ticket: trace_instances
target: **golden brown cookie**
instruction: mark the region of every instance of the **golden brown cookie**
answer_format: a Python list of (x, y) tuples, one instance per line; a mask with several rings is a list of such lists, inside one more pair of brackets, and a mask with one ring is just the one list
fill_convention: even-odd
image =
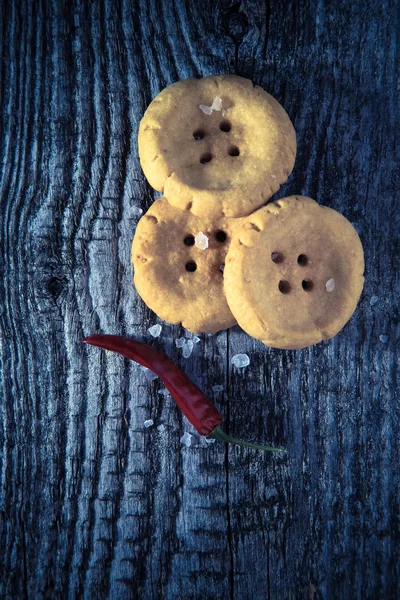
[(163, 192), (171, 204), (183, 210), (189, 209), (197, 216), (232, 217), (248, 215), (272, 196), (287, 179), (293, 168), (296, 151), (296, 135), (290, 119), (280, 104), (259, 86), (254, 86), (250, 80), (231, 75), (215, 75), (198, 80), (194, 79), (182, 80), (167, 87), (150, 104), (141, 122), (139, 130), (139, 155), (144, 174), (155, 189)]
[(269, 204), (246, 218), (235, 232), (229, 248), (224, 275), (225, 291), (228, 303), (240, 326), (249, 334), (269, 346), (285, 349), (297, 349), (307, 347), (336, 335), (351, 317), (355, 309), (363, 287), (364, 256), (362, 246), (357, 233), (348, 220), (336, 211), (318, 204), (308, 197), (291, 196)]
[[(204, 332), (211, 333), (230, 327), (236, 323), (226, 302), (223, 285), (223, 271), (227, 249), (234, 229), (242, 220), (225, 218), (217, 220), (197, 217), (188, 211), (183, 211), (170, 205), (164, 197), (155, 201), (148, 211), (139, 221), (132, 246), (132, 259), (134, 267), (134, 281), (139, 294), (145, 302), (159, 317), (173, 324), (181, 323), (187, 329), (195, 333)], [(208, 245), (204, 250), (195, 244)]]

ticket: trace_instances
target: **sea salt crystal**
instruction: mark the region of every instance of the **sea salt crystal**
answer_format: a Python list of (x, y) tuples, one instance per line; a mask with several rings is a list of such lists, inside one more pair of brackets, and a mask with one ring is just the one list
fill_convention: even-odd
[(220, 111), (222, 107), (222, 99), (218, 96), (214, 98), (211, 108), (216, 111)]
[(161, 424), (157, 426), (157, 430), (161, 432), (165, 431), (165, 425), (163, 424)]
[(388, 336), (386, 335), (381, 335), (380, 334), (379, 339), (382, 343), (386, 343), (388, 340)]
[(373, 306), (377, 304), (379, 298), (377, 297), (379, 296), (372, 296), (370, 300), (370, 305)]
[(207, 249), (209, 245), (208, 241), (208, 237), (202, 232), (199, 232), (195, 237), (195, 246), (203, 250)]
[(143, 371), (145, 376), (148, 381), (153, 381), (159, 377), (152, 371), (146, 367), (142, 366), (141, 365), (141, 370)]
[(188, 341), (187, 339), (182, 349), (182, 354), (184, 358), (189, 358), (192, 353), (194, 345), (194, 344), (193, 340), (189, 339)]
[(194, 336), (192, 339), (194, 344), (196, 344), (200, 342), (201, 341), (199, 337), (198, 336)]
[(186, 341), (185, 338), (182, 337), (175, 340), (175, 344), (177, 348), (181, 348), (185, 345)]
[(168, 396), (169, 394), (168, 390), (164, 388), (159, 390), (158, 391), (157, 393), (162, 396)]
[(159, 324), (155, 324), (148, 329), (148, 331), (152, 337), (156, 338), (160, 336), (162, 330), (162, 326)]
[(211, 106), (204, 105), (200, 105), (199, 107), (205, 114), (210, 115), (211, 115), (213, 111), (212, 110)]
[(248, 355), (246, 354), (237, 354), (232, 357), (231, 362), (232, 364), (238, 368), (243, 368), (249, 365), (250, 363), (250, 359)]
[(151, 427), (152, 425), (153, 427), (154, 421), (151, 419), (149, 419), (144, 421), (144, 426), (147, 428)]
[(184, 446), (189, 447), (191, 446), (192, 441), (192, 437), (190, 433), (187, 432), (186, 431), (180, 439), (180, 441)]
[(132, 206), (131, 209), (132, 214), (135, 216), (141, 216), (143, 212), (144, 211), (140, 208), (136, 206)]
[(327, 292), (332, 292), (334, 290), (335, 286), (335, 280), (332, 278), (326, 282), (326, 288)]
[(216, 439), (209, 438), (205, 437), (204, 439), (207, 444), (212, 444), (216, 442)]
[(212, 386), (212, 391), (217, 392), (222, 392), (224, 389), (225, 388), (221, 385), (214, 385), (216, 386)]
[(211, 106), (208, 106), (203, 104), (198, 107), (205, 113), (205, 114), (210, 115), (212, 114), (213, 110), (218, 111), (220, 111), (222, 107), (222, 100), (219, 96), (215, 97)]

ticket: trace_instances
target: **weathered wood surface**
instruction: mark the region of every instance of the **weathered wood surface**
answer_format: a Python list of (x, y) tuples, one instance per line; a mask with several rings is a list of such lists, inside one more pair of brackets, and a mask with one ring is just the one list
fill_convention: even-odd
[[(1, 238), (0, 571), (0, 598), (236, 599), (399, 599), (399, 515), (398, 272), (399, 121), (399, 8), (397, 2), (295, 2), (167, 1), (97, 0), (82, 2), (4, 0), (0, 1), (1, 166)], [(182, 358), (173, 341), (185, 332), (166, 324), (155, 345), (166, 350), (204, 390), (214, 396), (230, 432), (265, 443), (285, 444), (290, 454), (284, 459), (223, 445), (184, 447), (179, 439), (189, 427), (169, 397), (159, 396), (160, 382), (148, 382), (139, 367), (116, 356), (81, 346), (81, 337), (94, 332), (119, 333), (150, 341), (147, 328), (158, 320), (134, 293), (129, 249), (137, 221), (136, 206), (146, 210), (155, 196), (140, 171), (136, 143), (139, 121), (150, 100), (167, 84), (185, 77), (229, 72), (246, 76), (272, 93), (286, 108), (298, 133), (298, 156), (293, 174), (279, 194), (302, 193), (340, 211), (355, 225), (365, 246), (366, 286), (355, 316), (335, 339), (296, 353), (267, 349), (236, 328), (214, 336), (203, 336), (188, 360)], [(248, 352), (252, 365), (240, 373), (231, 366), (230, 359), (237, 352)], [(211, 387), (222, 383), (225, 392), (213, 395)], [(153, 418), (156, 426), (145, 430), (144, 419)]]

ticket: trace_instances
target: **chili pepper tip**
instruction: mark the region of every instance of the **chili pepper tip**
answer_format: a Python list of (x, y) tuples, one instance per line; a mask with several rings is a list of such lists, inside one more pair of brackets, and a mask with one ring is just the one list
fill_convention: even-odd
[(265, 451), (279, 453), (287, 453), (287, 449), (266, 446), (249, 442), (230, 436), (219, 427), (217, 427), (206, 437), (219, 440), (241, 446), (260, 450)]

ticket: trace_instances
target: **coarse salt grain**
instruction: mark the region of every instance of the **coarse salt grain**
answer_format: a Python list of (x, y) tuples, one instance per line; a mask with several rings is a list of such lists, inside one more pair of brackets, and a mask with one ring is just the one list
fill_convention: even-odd
[(132, 206), (130, 210), (134, 216), (141, 216), (143, 212), (144, 211), (140, 208), (136, 206)]
[(332, 278), (326, 282), (326, 288), (327, 292), (332, 292), (334, 290), (335, 286), (335, 280)]
[(222, 99), (218, 96), (214, 98), (211, 108), (216, 111), (220, 111), (222, 107)]
[(386, 335), (381, 335), (380, 334), (379, 339), (382, 343), (386, 343), (388, 340), (388, 336)]
[(208, 106), (203, 104), (199, 105), (199, 107), (205, 114), (210, 115), (212, 114), (213, 110), (218, 111), (220, 111), (222, 107), (222, 100), (219, 96), (215, 97), (211, 106)]
[(378, 296), (372, 296), (370, 300), (370, 305), (373, 306), (377, 304), (378, 300)]
[(250, 359), (248, 355), (246, 354), (237, 354), (232, 357), (231, 362), (232, 364), (238, 368), (242, 368), (247, 367), (250, 363)]
[(144, 421), (144, 426), (147, 428), (151, 427), (152, 425), (153, 427), (154, 421), (151, 419), (149, 419)]
[(148, 329), (148, 331), (152, 337), (156, 338), (160, 336), (162, 330), (162, 326), (159, 324), (155, 324)]
[(157, 430), (161, 432), (163, 432), (165, 429), (165, 425), (163, 424), (161, 424), (157, 426)]
[(143, 371), (145, 376), (148, 381), (153, 381), (159, 377), (152, 371), (146, 367), (142, 366), (141, 365), (141, 370)]
[(216, 386), (212, 386), (212, 391), (217, 392), (222, 392), (224, 389), (225, 388), (221, 385), (214, 385)]
[(166, 389), (165, 388), (158, 390), (158, 392), (157, 393), (162, 396), (166, 396), (165, 397), (169, 395), (169, 391)]
[(190, 433), (187, 432), (186, 431), (180, 439), (180, 441), (184, 446), (189, 447), (191, 446), (192, 441), (192, 437)]
[(175, 340), (175, 344), (177, 348), (182, 348), (185, 344), (186, 341), (185, 338), (182, 337)]
[(195, 246), (200, 249), (203, 250), (207, 249), (209, 245), (209, 239), (204, 233), (200, 231), (195, 237)]
[(193, 340), (189, 339), (188, 341), (187, 339), (182, 349), (182, 354), (184, 358), (189, 358), (192, 353), (194, 345), (194, 344)]

